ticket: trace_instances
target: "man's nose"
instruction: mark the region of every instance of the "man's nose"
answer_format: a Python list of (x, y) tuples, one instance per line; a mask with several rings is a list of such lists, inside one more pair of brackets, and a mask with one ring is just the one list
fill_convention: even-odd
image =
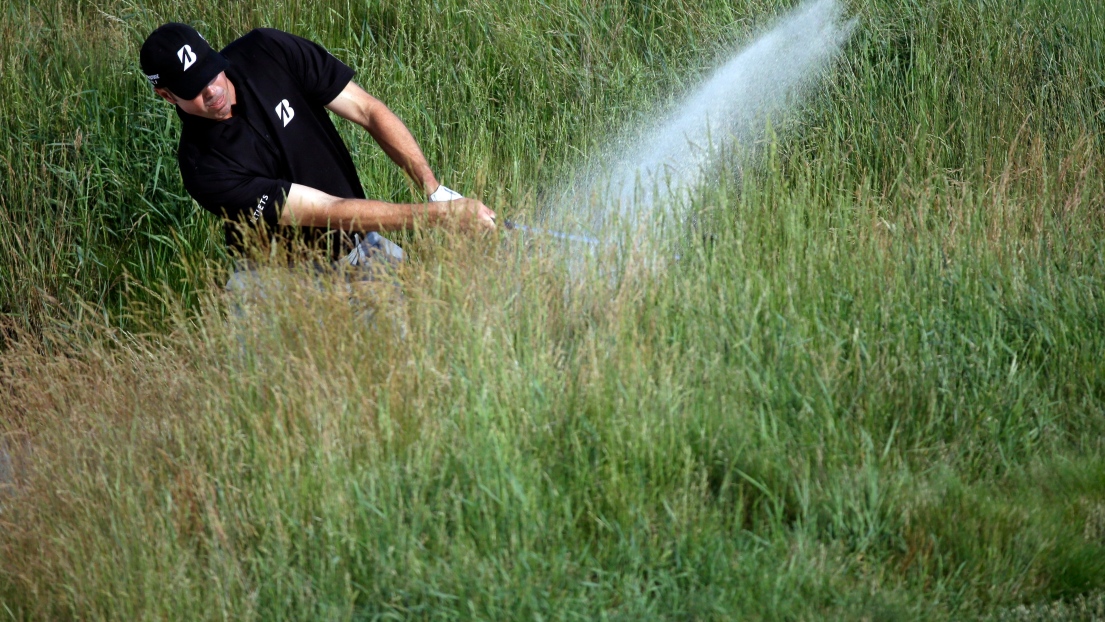
[(201, 92), (201, 96), (206, 100), (213, 98), (216, 94), (216, 88), (214, 84), (210, 84), (204, 88)]

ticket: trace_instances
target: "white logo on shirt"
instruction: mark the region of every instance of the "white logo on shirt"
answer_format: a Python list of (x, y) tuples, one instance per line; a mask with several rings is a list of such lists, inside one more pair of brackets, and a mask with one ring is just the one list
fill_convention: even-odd
[(192, 66), (196, 60), (196, 56), (189, 45), (186, 44), (178, 50), (177, 55), (183, 66), (183, 71), (187, 71)]
[(286, 127), (291, 121), (295, 115), (294, 109), (292, 108), (287, 99), (284, 99), (276, 106), (275, 111), (279, 119), (283, 121), (283, 126)]
[(265, 207), (269, 198), (267, 194), (263, 194), (260, 198), (255, 208), (252, 213), (250, 221), (255, 224), (262, 215)]

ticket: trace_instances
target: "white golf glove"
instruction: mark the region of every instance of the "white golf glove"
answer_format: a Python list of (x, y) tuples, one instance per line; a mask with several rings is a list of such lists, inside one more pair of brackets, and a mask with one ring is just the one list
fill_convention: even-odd
[(429, 197), (429, 201), (434, 202), (450, 201), (462, 198), (464, 197), (460, 194), (450, 189), (443, 185), (439, 185), (438, 189), (433, 192)]

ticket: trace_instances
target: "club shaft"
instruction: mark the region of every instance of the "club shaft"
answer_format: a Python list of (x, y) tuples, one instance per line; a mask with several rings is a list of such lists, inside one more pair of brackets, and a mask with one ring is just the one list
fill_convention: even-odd
[(591, 245), (598, 245), (598, 240), (592, 237), (573, 234), (527, 226), (508, 220), (504, 220), (503, 224), (505, 228), (531, 234), (548, 236), (567, 241), (583, 243)]

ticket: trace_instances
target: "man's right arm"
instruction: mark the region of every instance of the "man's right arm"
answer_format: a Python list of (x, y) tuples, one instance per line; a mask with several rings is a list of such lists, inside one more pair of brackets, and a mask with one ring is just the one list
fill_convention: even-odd
[(326, 227), (348, 231), (387, 231), (410, 228), (417, 222), (431, 226), (454, 220), (462, 226), (473, 225), (487, 229), (494, 229), (495, 213), (476, 199), (458, 199), (451, 201), (407, 204), (399, 204), (367, 199), (343, 199), (304, 185), (292, 183), (279, 218), (279, 224), (318, 227)]

